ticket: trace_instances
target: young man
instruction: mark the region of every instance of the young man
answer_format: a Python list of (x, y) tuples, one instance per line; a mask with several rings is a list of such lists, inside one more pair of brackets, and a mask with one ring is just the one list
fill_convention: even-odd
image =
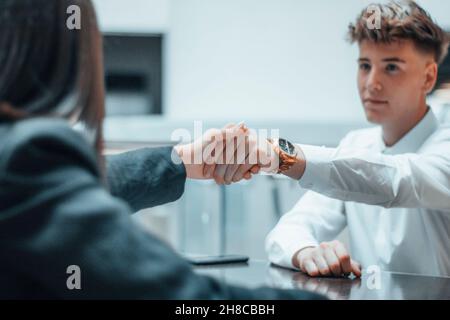
[[(270, 260), (275, 264), (300, 270), (312, 276), (339, 276), (351, 273), (361, 275), (361, 266), (378, 265), (382, 270), (445, 276), (450, 276), (450, 128), (438, 127), (438, 122), (426, 102), (426, 97), (436, 83), (438, 66), (447, 53), (449, 38), (421, 7), (412, 2), (377, 4), (381, 17), (381, 29), (368, 27), (374, 11), (365, 9), (349, 29), (350, 40), (359, 44), (358, 89), (368, 121), (379, 125), (378, 127), (350, 132), (336, 149), (297, 145), (292, 148), (282, 148), (280, 160), (291, 159), (283, 173), (299, 180), (300, 185), (309, 190), (293, 209), (284, 216), (266, 239), (266, 247)], [(341, 242), (334, 240), (345, 226), (348, 227), (352, 257)]]

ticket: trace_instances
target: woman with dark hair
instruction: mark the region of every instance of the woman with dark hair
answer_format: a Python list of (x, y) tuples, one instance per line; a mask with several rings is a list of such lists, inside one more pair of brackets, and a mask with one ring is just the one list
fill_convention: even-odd
[[(263, 288), (252, 290), (228, 286), (213, 279), (195, 274), (187, 263), (168, 247), (132, 221), (130, 212), (176, 200), (183, 194), (185, 178), (203, 178), (204, 164), (190, 165), (187, 161), (195, 150), (195, 144), (172, 148), (143, 149), (104, 159), (102, 155), (102, 122), (104, 115), (104, 93), (101, 37), (90, 0), (1, 0), (0, 5), (0, 183), (0, 298), (122, 298), (179, 299), (316, 298), (312, 294)], [(70, 30), (66, 27), (67, 7), (77, 5), (81, 10), (81, 30)], [(73, 265), (79, 266), (82, 276), (81, 290), (70, 290), (67, 285), (67, 268)], [(80, 133), (72, 129), (76, 125), (83, 128)], [(173, 156), (186, 163), (172, 161)], [(239, 178), (250, 177), (248, 171)]]

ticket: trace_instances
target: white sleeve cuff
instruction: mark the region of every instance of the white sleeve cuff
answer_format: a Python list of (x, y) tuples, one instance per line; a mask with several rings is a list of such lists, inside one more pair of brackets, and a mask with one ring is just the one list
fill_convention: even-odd
[(304, 248), (309, 247), (314, 247), (318, 246), (318, 242), (316, 240), (309, 237), (300, 237), (295, 234), (290, 234), (287, 232), (282, 237), (281, 235), (275, 236), (269, 233), (266, 244), (266, 249), (270, 261), (275, 264), (283, 267), (298, 270), (292, 263), (292, 258), (296, 252)]
[(332, 166), (333, 152), (334, 154), (335, 149), (331, 148), (321, 147), (309, 145), (298, 145), (302, 150), (305, 156), (306, 162), (306, 166), (305, 171), (303, 175), (299, 181), (299, 183), (302, 188), (319, 190), (326, 186), (329, 182), (330, 174)]
[(292, 258), (296, 252), (301, 250), (307, 247), (316, 247), (319, 245), (316, 240), (311, 240), (309, 241), (304, 241), (301, 243), (297, 243), (286, 248), (284, 256), (287, 261), (282, 261), (285, 265), (283, 266), (287, 266), (296, 270), (300, 270), (299, 268), (295, 267), (292, 263)]

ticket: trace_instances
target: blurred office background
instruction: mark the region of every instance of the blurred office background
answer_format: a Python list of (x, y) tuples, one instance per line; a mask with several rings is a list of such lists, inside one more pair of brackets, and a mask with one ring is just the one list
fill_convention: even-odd
[[(195, 120), (202, 121), (204, 129), (211, 127), (221, 127), (227, 123), (244, 121), (252, 128), (279, 129), (280, 135), (296, 142), (333, 146), (350, 130), (367, 127), (356, 87), (358, 47), (345, 42), (347, 26), (370, 0), (319, 0), (94, 0), (105, 41), (105, 66), (107, 89), (107, 119), (105, 125), (105, 136), (110, 153), (146, 146), (172, 145), (171, 135), (175, 129), (184, 128), (193, 132)], [(178, 202), (141, 212), (135, 217), (180, 251), (205, 254), (236, 253), (246, 254), (253, 258), (265, 258), (264, 238), (282, 214), (289, 210), (304, 192), (294, 181), (266, 176), (259, 176), (254, 179), (224, 188), (207, 181), (197, 182), (187, 181), (185, 195)], [(445, 29), (450, 30), (450, 2), (438, 0), (418, 0)], [(449, 79), (449, 59), (442, 74)], [(433, 103), (442, 104), (441, 94)], [(345, 231), (341, 237), (345, 242)]]

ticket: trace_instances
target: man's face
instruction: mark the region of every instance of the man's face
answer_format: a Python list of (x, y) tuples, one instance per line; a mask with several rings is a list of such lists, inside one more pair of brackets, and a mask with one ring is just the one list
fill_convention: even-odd
[(398, 41), (387, 44), (376, 43), (366, 40), (359, 43), (360, 55), (358, 62), (358, 89), (368, 121), (379, 124), (399, 124), (408, 114), (421, 112), (425, 104), (426, 95), (431, 89), (433, 84), (429, 83), (434, 71), (437, 67), (431, 54), (425, 54), (418, 50), (412, 41), (408, 40)]

